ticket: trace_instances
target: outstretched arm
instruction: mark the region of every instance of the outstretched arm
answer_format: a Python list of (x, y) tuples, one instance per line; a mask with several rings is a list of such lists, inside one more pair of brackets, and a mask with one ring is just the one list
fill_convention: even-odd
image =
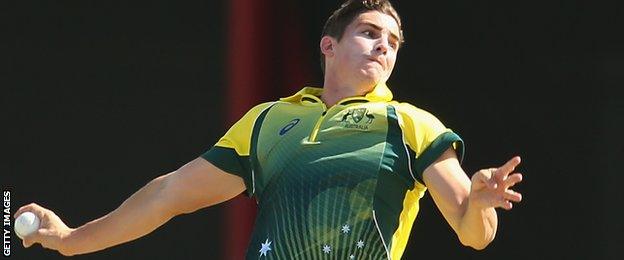
[(499, 207), (508, 210), (512, 209), (512, 202), (519, 202), (522, 198), (521, 194), (509, 189), (522, 180), (522, 175), (518, 173), (512, 173), (520, 161), (520, 157), (514, 157), (501, 167), (480, 170), (469, 179), (461, 167), (453, 149), (448, 149), (431, 165), (424, 170), (423, 178), (434, 201), (447, 221), (459, 237), (461, 243), (479, 250), (484, 248), (494, 239), (497, 228), (497, 215), (495, 209)]
[(72, 255), (88, 253), (100, 250), (139, 238), (151, 232), (175, 216), (187, 213), (231, 199), (245, 190), (244, 182), (240, 177), (226, 173), (202, 158), (197, 158), (173, 172), (155, 178), (127, 199), (116, 209), (104, 216), (76, 228), (68, 228), (55, 213), (36, 204), (30, 204), (20, 208), (14, 215), (19, 216), (22, 212), (30, 211), (36, 214), (41, 220), (41, 225), (38, 231), (25, 237), (23, 241), (24, 246), (28, 247), (35, 243), (39, 243), (44, 247), (58, 251), (64, 255)]

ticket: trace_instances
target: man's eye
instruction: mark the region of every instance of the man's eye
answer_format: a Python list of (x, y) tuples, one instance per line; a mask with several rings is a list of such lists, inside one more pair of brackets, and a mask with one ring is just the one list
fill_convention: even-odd
[(363, 32), (363, 34), (369, 37), (373, 38), (377, 37), (377, 33), (371, 30), (367, 30)]

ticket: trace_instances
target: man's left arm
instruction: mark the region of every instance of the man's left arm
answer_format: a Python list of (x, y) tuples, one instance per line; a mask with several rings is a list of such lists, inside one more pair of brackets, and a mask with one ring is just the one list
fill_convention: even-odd
[(518, 173), (512, 173), (520, 161), (520, 157), (514, 157), (502, 166), (498, 168), (492, 168), (480, 170), (469, 179), (461, 167), (454, 150), (450, 147), (433, 163), (424, 170), (423, 179), (434, 201), (447, 221), (456, 233), (461, 243), (479, 250), (483, 249), (494, 239), (497, 228), (497, 215), (495, 209), (499, 207), (508, 210), (512, 208), (512, 202), (519, 202), (522, 198), (521, 194), (510, 189), (514, 185), (522, 180), (522, 175)]

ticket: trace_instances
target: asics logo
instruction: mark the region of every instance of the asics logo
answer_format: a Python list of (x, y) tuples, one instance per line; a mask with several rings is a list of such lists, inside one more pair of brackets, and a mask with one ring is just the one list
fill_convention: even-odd
[(293, 119), (287, 124), (279, 131), (279, 135), (281, 136), (285, 134), (290, 130), (296, 125), (300, 122), (300, 119)]

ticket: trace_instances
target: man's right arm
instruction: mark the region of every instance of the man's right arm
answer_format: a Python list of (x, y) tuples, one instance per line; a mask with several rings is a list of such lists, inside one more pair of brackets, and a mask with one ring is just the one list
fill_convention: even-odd
[(59, 251), (62, 255), (72, 255), (90, 253), (139, 238), (151, 232), (175, 216), (191, 212), (229, 200), (245, 190), (244, 182), (240, 177), (226, 173), (202, 158), (197, 158), (173, 172), (157, 177), (136, 192), (126, 200), (116, 209), (102, 217), (87, 223), (75, 229), (67, 227), (55, 213), (35, 204), (30, 204), (21, 208), (16, 212), (15, 217), (26, 211), (34, 212), (41, 220), (41, 227), (38, 231), (24, 238), (24, 246), (28, 247), (35, 243), (40, 243), (44, 247)]

